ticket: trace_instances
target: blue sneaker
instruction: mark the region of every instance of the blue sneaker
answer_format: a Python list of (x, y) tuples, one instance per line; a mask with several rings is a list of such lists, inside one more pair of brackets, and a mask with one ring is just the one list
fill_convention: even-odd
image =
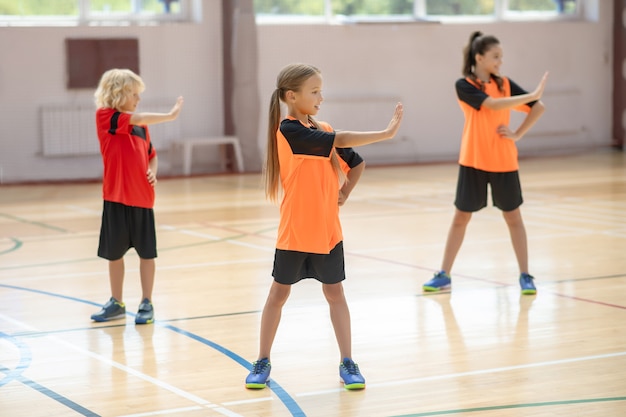
[(252, 368), (250, 373), (247, 377), (245, 383), (246, 388), (253, 389), (262, 389), (266, 387), (269, 382), (269, 377), (271, 369), (271, 365), (268, 358), (263, 358), (259, 360), (252, 363)]
[(138, 311), (135, 317), (135, 324), (149, 324), (154, 322), (154, 311), (153, 306), (150, 300), (146, 298), (142, 302), (139, 306)]
[(344, 387), (349, 390), (356, 390), (365, 388), (365, 381), (364, 377), (360, 373), (358, 365), (349, 358), (344, 358), (339, 367), (339, 371), (341, 380), (344, 384)]
[(126, 315), (125, 304), (118, 301), (115, 298), (111, 297), (98, 313), (91, 314), (91, 319), (97, 322), (103, 322), (116, 319), (122, 318)]
[(522, 273), (520, 276), (519, 281), (521, 288), (522, 295), (523, 294), (528, 295), (532, 295), (536, 294), (537, 291), (533, 281), (534, 277), (527, 273)]
[(451, 278), (448, 274), (443, 271), (438, 271), (440, 272), (435, 273), (432, 279), (423, 285), (423, 291), (430, 292), (434, 292), (439, 291), (443, 289), (449, 289), (451, 286)]

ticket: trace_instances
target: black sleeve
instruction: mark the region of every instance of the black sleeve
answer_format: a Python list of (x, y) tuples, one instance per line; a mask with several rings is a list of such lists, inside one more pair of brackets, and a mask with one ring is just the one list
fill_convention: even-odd
[[(509, 79), (509, 81), (511, 92), (511, 96), (526, 94), (529, 93), (526, 91), (513, 81), (513, 80)], [(538, 101), (533, 101), (525, 104), (529, 106), (530, 107), (532, 107)]]
[(351, 169), (357, 166), (363, 162), (363, 158), (352, 148), (335, 148), (337, 153), (341, 159), (343, 159), (346, 163)]
[(110, 123), (110, 127), (108, 131), (109, 134), (115, 135), (117, 131), (118, 127), (118, 121), (119, 117), (121, 114), (120, 112), (116, 112), (111, 116)]
[(475, 109), (479, 111), (483, 102), (488, 96), (487, 94), (476, 87), (463, 78), (460, 78), (455, 84), (456, 91), (458, 96), (459, 100), (466, 103)]
[(319, 129), (308, 128), (303, 125), (297, 120), (286, 119), (281, 122), (280, 131), (286, 139), (289, 144), (294, 155), (309, 155), (314, 156), (329, 157), (335, 140), (335, 132), (329, 132)]

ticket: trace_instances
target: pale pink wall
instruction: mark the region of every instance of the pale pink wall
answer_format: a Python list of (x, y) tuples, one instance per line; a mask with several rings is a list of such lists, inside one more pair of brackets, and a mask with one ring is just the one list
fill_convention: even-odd
[[(405, 116), (397, 141), (360, 149), (371, 163), (392, 163), (456, 159), (463, 120), (454, 91), (454, 82), (459, 77), (462, 60), (461, 51), (472, 31), (477, 30), (496, 35), (503, 44), (504, 52), (503, 72), (528, 90), (534, 89), (545, 70), (551, 73), (544, 98), (548, 110), (533, 130), (519, 144), (522, 154), (554, 153), (610, 145), (611, 140), (612, 48), (612, 3), (603, 1), (597, 4), (595, 20), (544, 22), (503, 22), (476, 24), (368, 24), (321, 26), (259, 26), (259, 54), (262, 60), (259, 76), (264, 116), (267, 109), (267, 101), (273, 89), (276, 75), (282, 66), (291, 62), (307, 62), (318, 66), (323, 71), (325, 100), (318, 117), (332, 122), (335, 129), (359, 129), (364, 123), (370, 129), (371, 115), (360, 116), (345, 106), (347, 99), (389, 102), (384, 97), (399, 98), (405, 105)], [(390, 104), (388, 112), (376, 120), (381, 129), (393, 109)], [(263, 143), (264, 127), (263, 123), (259, 143)], [(362, 103), (355, 108), (367, 109)]]
[[(548, 108), (539, 125), (519, 144), (523, 154), (536, 154), (611, 145), (612, 56), (612, 1), (585, 0), (587, 19), (580, 21), (548, 22), (507, 22), (476, 24), (390, 24), (258, 26), (259, 137), (256, 152), (263, 153), (267, 105), (278, 72), (285, 64), (296, 61), (310, 62), (320, 67), (324, 74), (326, 102), (319, 115), (339, 129), (355, 129), (380, 122), (373, 117), (364, 120), (362, 115), (369, 102), (362, 99), (385, 100), (399, 98), (405, 103), (406, 115), (398, 140), (391, 144), (364, 148), (362, 152), (371, 164), (455, 159), (463, 120), (455, 98), (453, 85), (460, 72), (461, 50), (470, 32), (476, 29), (499, 36), (505, 49), (503, 72), (528, 89), (532, 89), (545, 69), (551, 73), (544, 100)], [(38, 113), (39, 105), (50, 103), (91, 102), (91, 91), (70, 92), (65, 89), (63, 44), (65, 37), (92, 36), (136, 36), (140, 39), (142, 75), (148, 86), (143, 99), (185, 96), (185, 108), (181, 116), (184, 136), (220, 135), (223, 131), (222, 78), (221, 1), (203, 2), (203, 23), (149, 27), (0, 28), (0, 179), (3, 183), (33, 181), (91, 179), (100, 178), (101, 166), (100, 157), (42, 158)], [(200, 171), (210, 172), (218, 167), (213, 150), (205, 150), (194, 155)], [(163, 165), (163, 174), (180, 172), (172, 154), (172, 163)], [(347, 100), (360, 100), (360, 107), (346, 105)], [(388, 117), (381, 112), (380, 121)]]

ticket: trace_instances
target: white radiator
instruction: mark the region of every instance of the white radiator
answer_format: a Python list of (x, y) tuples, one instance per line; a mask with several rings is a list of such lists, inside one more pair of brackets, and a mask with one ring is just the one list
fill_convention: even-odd
[[(41, 120), (42, 152), (44, 156), (74, 156), (99, 154), (100, 150), (95, 127), (95, 107), (92, 103), (87, 105), (46, 105), (41, 107)], [(181, 136), (181, 129), (180, 118), (174, 121), (149, 126), (151, 141), (158, 151), (168, 147), (175, 141), (180, 140)], [(143, 103), (139, 106), (147, 112), (169, 112), (173, 104), (153, 103)]]

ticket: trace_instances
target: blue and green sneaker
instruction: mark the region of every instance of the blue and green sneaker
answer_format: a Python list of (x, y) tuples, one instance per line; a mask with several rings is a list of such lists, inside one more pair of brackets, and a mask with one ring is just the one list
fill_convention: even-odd
[(268, 358), (262, 358), (252, 363), (252, 368), (250, 372), (245, 381), (246, 388), (253, 389), (262, 389), (266, 387), (269, 381), (269, 377), (271, 369), (271, 365)]
[(97, 322), (103, 322), (116, 319), (123, 318), (126, 313), (125, 304), (111, 297), (98, 313), (91, 314), (91, 319)]
[(358, 365), (349, 358), (344, 358), (339, 366), (339, 370), (341, 381), (344, 383), (344, 387), (349, 390), (357, 390), (365, 388), (365, 381), (364, 377), (360, 373)]
[(439, 291), (445, 289), (449, 289), (451, 286), (451, 277), (446, 272), (442, 270), (434, 274), (433, 278), (427, 282), (423, 286), (423, 291), (430, 292), (434, 292)]

